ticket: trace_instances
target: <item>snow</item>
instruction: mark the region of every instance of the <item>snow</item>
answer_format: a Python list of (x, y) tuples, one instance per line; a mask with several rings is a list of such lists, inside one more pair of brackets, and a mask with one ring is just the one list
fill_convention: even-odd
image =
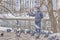
[(5, 18), (15, 17), (10, 13), (6, 14), (3, 14), (3, 16), (7, 17)]
[(7, 29), (11, 29), (13, 28), (5, 27), (0, 27), (0, 31), (7, 31)]

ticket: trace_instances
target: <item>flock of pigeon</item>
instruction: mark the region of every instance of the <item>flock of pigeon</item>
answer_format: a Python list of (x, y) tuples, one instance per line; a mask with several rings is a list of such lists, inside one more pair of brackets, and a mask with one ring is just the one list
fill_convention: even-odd
[[(38, 39), (40, 35), (38, 33), (37, 34), (35, 30), (26, 29), (22, 30), (18, 29), (20, 30), (15, 30), (14, 28), (14, 32), (15, 32), (17, 37), (21, 37), (20, 36), (22, 33), (27, 34), (31, 34), (29, 35), (34, 36)], [(51, 31), (41, 30), (40, 34), (44, 34), (46, 36), (43, 36), (49, 38), (46, 40), (59, 40), (57, 36), (60, 34), (60, 33), (54, 33)], [(7, 29), (7, 32), (11, 32), (12, 30), (11, 29)], [(4, 34), (5, 33), (1, 33), (0, 35), (3, 36)]]

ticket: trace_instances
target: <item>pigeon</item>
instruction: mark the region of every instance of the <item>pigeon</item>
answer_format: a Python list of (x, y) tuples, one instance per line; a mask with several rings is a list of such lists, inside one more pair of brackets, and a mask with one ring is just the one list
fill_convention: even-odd
[(25, 34), (30, 34), (31, 30), (30, 29), (26, 29), (24, 30)]
[(4, 35), (2, 32), (0, 35), (3, 37)]
[(12, 30), (11, 29), (7, 29), (7, 32), (11, 32)]
[(49, 40), (59, 40), (56, 35), (54, 36), (52, 36), (47, 39)]

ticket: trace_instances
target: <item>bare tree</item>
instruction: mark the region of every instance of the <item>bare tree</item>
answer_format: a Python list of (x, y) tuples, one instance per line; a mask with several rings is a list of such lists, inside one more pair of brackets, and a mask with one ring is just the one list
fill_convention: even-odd
[(39, 1), (42, 3), (40, 3), (40, 7), (41, 7), (43, 3), (47, 8), (47, 12), (48, 11), (51, 23), (51, 28), (53, 29), (50, 29), (54, 32), (57, 32), (57, 22), (55, 16), (54, 18), (53, 9), (53, 5), (52, 0), (47, 0), (47, 2), (44, 0)]
[(58, 26), (58, 32), (60, 32), (60, 10), (59, 8), (58, 15), (58, 23), (57, 28)]
[(47, 9), (49, 13), (49, 17), (50, 17), (52, 30), (53, 32), (57, 32), (57, 22), (55, 17), (54, 16), (53, 11), (53, 7), (52, 0), (46, 0), (48, 1), (47, 8)]
[(0, 4), (2, 1), (3, 0), (0, 0)]
[[(0, 4), (1, 4), (0, 7), (3, 7), (4, 8), (4, 10), (7, 10), (8, 12), (7, 13), (10, 12), (12, 15), (16, 16), (14, 15), (14, 11), (16, 11), (16, 10), (14, 10), (15, 8), (14, 6), (16, 5), (14, 3), (12, 3), (12, 0), (11, 1), (10, 3), (4, 0), (2, 0)], [(8, 4), (10, 7), (7, 7)], [(2, 8), (0, 8), (1, 10)], [(3, 12), (5, 12), (3, 11)], [(13, 2), (14, 2), (14, 1)]]

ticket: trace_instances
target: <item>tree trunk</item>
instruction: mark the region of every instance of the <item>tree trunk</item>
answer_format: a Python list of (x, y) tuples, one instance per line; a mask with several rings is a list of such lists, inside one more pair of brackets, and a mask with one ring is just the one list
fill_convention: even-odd
[(60, 10), (59, 8), (58, 17), (58, 32), (60, 32)]
[(47, 9), (49, 13), (49, 17), (50, 17), (52, 30), (53, 32), (57, 32), (57, 28), (56, 25), (57, 27), (57, 22), (55, 17), (54, 16), (53, 11), (53, 7), (52, 0), (48, 0), (48, 4), (47, 7), (48, 5)]

